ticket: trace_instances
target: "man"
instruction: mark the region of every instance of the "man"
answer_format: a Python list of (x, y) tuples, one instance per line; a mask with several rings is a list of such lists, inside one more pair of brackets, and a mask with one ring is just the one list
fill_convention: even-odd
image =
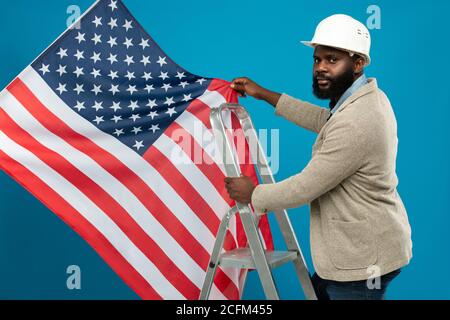
[[(248, 177), (226, 178), (225, 182), (231, 198), (243, 204), (251, 203), (259, 215), (273, 210), (297, 207), (309, 203), (311, 208), (311, 252), (316, 273), (312, 279), (319, 299), (384, 299), (388, 284), (412, 258), (411, 230), (403, 203), (396, 189), (398, 182), (395, 170), (397, 147), (397, 129), (395, 116), (389, 101), (385, 94), (378, 88), (376, 79), (366, 79), (363, 68), (370, 63), (370, 33), (363, 24), (346, 15), (334, 15), (319, 23), (312, 41), (303, 43), (314, 48), (313, 90), (318, 99), (330, 99), (329, 110), (265, 89), (246, 77), (233, 80), (232, 87), (242, 96), (249, 96), (266, 101), (276, 107), (276, 114), (318, 134), (311, 161), (300, 173), (278, 183), (254, 186)], [(382, 276), (374, 280), (367, 280), (375, 276)]]

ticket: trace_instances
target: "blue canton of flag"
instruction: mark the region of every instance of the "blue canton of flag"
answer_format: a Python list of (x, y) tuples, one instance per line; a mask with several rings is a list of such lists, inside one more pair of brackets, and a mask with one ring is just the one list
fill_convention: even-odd
[(56, 45), (50, 47), (32, 66), (67, 105), (71, 106), (78, 114), (95, 125), (99, 129), (113, 136), (142, 156), (169, 126), (188, 106), (190, 102), (203, 94), (212, 80), (191, 74), (174, 63), (145, 31), (120, 1), (100, 1), (81, 21), (80, 29), (75, 28), (63, 36)]

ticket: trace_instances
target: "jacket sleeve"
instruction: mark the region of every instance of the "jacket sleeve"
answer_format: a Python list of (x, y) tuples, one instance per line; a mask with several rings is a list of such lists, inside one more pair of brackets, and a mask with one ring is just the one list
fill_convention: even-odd
[(330, 111), (324, 108), (293, 98), (289, 95), (283, 94), (280, 98), (276, 106), (276, 114), (283, 117), (288, 120), (308, 130), (318, 133), (326, 122), (330, 115)]
[(332, 189), (363, 166), (370, 144), (367, 130), (363, 130), (360, 125), (352, 123), (351, 121), (338, 121), (330, 125), (327, 134), (318, 150), (303, 171), (283, 181), (272, 184), (263, 184), (256, 187), (252, 195), (252, 204), (257, 212), (262, 213), (260, 212), (297, 207), (310, 202)]

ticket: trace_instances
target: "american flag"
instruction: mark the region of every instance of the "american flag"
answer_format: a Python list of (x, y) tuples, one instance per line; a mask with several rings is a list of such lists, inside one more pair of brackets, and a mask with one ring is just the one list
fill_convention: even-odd
[[(235, 204), (228, 197), (224, 187), (225, 172), (213, 140), (209, 119), (210, 111), (225, 102), (237, 102), (237, 96), (226, 81), (193, 75), (179, 66), (166, 55), (119, 0), (100, 0), (93, 4), (74, 26), (68, 29), (6, 88), (0, 94), (0, 167), (82, 236), (123, 280), (143, 299), (198, 299), (221, 217)], [(212, 299), (238, 299), (242, 292), (240, 271), (220, 268), (211, 291)], [(247, 244), (238, 216), (233, 219), (226, 239), (225, 251)], [(267, 218), (262, 218), (260, 228), (267, 249), (274, 249)], [(241, 165), (242, 172), (257, 181), (254, 166), (248, 161)], [(236, 118), (228, 116), (228, 128), (239, 129), (239, 124)], [(188, 145), (180, 137), (180, 133), (192, 142)], [(194, 156), (200, 154), (203, 161), (195, 161)], [(182, 161), (173, 161), (175, 153)]]

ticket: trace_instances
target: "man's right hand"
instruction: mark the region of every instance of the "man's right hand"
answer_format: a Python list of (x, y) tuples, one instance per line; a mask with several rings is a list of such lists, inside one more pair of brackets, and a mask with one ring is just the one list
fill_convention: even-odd
[(264, 100), (276, 107), (276, 105), (281, 95), (281, 94), (268, 90), (262, 87), (253, 81), (246, 77), (239, 77), (241, 78), (236, 78), (231, 82), (231, 87), (238, 92), (240, 96), (245, 97), (247, 95), (259, 100)]
[(245, 97), (246, 95), (251, 96), (257, 99), (262, 99), (263, 93), (265, 89), (257, 84), (253, 81), (250, 79), (246, 77), (239, 77), (241, 78), (237, 78), (232, 81), (231, 88), (232, 88), (238, 92), (240, 96)]

